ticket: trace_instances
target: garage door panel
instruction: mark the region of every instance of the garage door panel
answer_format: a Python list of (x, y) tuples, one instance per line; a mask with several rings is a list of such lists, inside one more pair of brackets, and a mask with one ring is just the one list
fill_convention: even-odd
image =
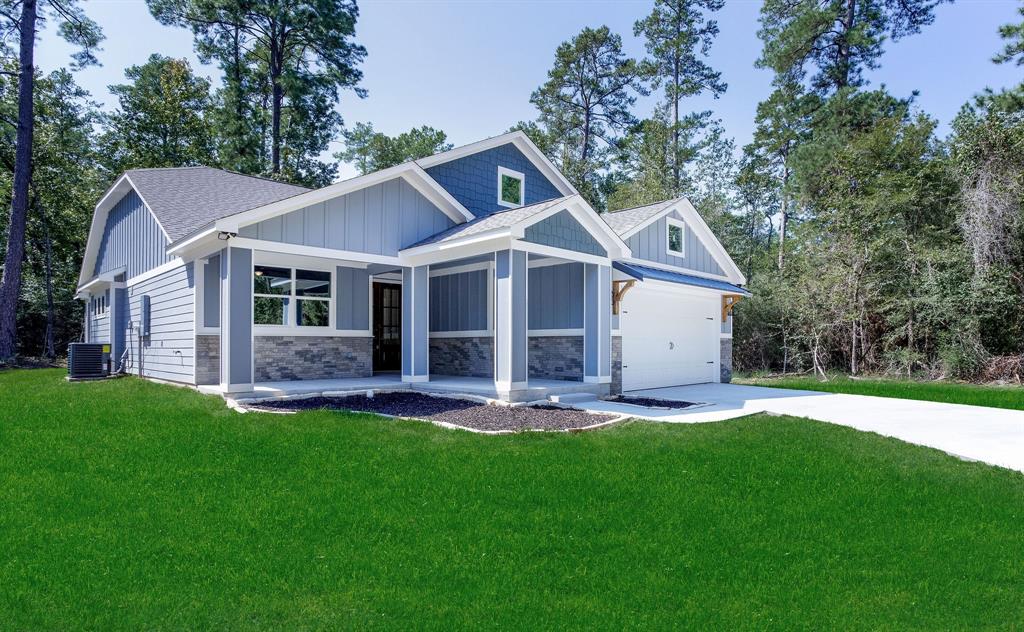
[(717, 376), (718, 323), (714, 319), (718, 304), (717, 297), (704, 297), (680, 294), (637, 287), (626, 296), (620, 316), (623, 350), (623, 390), (633, 390), (714, 381)]

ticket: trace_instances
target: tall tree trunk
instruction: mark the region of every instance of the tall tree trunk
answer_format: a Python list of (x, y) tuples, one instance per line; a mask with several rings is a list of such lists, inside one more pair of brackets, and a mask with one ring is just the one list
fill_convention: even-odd
[(788, 167), (784, 167), (780, 224), (779, 231), (779, 241), (778, 268), (780, 272), (784, 272), (785, 264), (785, 242), (787, 234), (788, 214), (789, 203), (788, 196), (788, 184), (790, 176), (790, 171)]
[(280, 77), (273, 77), (272, 92), (272, 154), (271, 158), (272, 162), (272, 173), (276, 175), (280, 173), (281, 169), (281, 110), (283, 99), (283, 89), (280, 83)]
[(16, 354), (16, 326), (17, 304), (20, 292), (22, 263), (24, 256), (29, 190), (32, 166), (34, 66), (33, 58), (37, 15), (36, 0), (23, 0), (19, 29), (20, 33), (18, 96), (18, 118), (12, 199), (3, 274), (0, 284), (0, 361), (12, 360)]
[(271, 28), (272, 38), (270, 42), (270, 75), (272, 90), (272, 100), (271, 104), (272, 112), (272, 141), (271, 154), (272, 172), (275, 176), (281, 172), (281, 112), (283, 101), (283, 87), (281, 83), (281, 76), (283, 72), (283, 51), (282, 42), (278, 41), (276, 28)]
[[(45, 207), (35, 202), (38, 207), (44, 231), (44, 255), (45, 287), (47, 306), (46, 328), (44, 339), (44, 356), (52, 360), (56, 357), (55, 340), (55, 309), (53, 297), (53, 254), (51, 234)], [(34, 196), (34, 201), (39, 199)]]
[[(673, 60), (673, 162), (674, 196), (681, 196), (681, 174), (679, 162), (680, 153), (679, 104), (680, 99), (679, 88), (680, 63), (678, 51)], [(675, 25), (676, 29), (676, 43), (681, 36), (681, 27), (680, 23), (681, 17), (677, 14)]]
[(856, 0), (847, 0), (846, 12), (843, 22), (843, 33), (840, 39), (839, 48), (839, 69), (840, 73), (837, 79), (837, 88), (841, 89), (849, 85), (851, 46), (849, 39), (854, 25), (856, 6)]

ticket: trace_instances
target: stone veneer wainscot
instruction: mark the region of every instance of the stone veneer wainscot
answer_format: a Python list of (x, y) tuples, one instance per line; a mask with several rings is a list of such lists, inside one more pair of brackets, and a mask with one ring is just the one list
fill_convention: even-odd
[(255, 336), (254, 343), (255, 382), (271, 381), (367, 377), (372, 375), (372, 337), (298, 336)]
[(494, 366), (492, 337), (431, 337), (429, 347), (430, 375), (445, 375), (492, 378)]
[(197, 385), (211, 385), (220, 383), (220, 335), (196, 335), (196, 359), (195, 376)]
[(583, 336), (536, 336), (529, 338), (528, 356), (529, 378), (583, 381)]

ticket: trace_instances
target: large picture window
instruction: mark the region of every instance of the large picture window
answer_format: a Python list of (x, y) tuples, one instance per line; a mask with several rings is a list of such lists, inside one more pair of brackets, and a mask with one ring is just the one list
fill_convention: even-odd
[(254, 290), (253, 321), (255, 325), (302, 327), (329, 327), (331, 308), (331, 276), (330, 272), (255, 265), (253, 285)]

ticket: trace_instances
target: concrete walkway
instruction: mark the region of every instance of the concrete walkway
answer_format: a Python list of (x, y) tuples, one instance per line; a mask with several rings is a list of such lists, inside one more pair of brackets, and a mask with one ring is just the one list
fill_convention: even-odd
[(695, 423), (719, 421), (761, 412), (806, 417), (892, 437), (911, 443), (934, 448), (965, 459), (975, 460), (1024, 472), (1024, 411), (869, 396), (837, 394), (728, 384), (706, 384), (629, 392), (633, 395), (711, 404), (686, 410), (659, 410), (600, 401), (582, 402), (576, 405), (593, 411), (627, 413), (637, 417), (672, 423)]

